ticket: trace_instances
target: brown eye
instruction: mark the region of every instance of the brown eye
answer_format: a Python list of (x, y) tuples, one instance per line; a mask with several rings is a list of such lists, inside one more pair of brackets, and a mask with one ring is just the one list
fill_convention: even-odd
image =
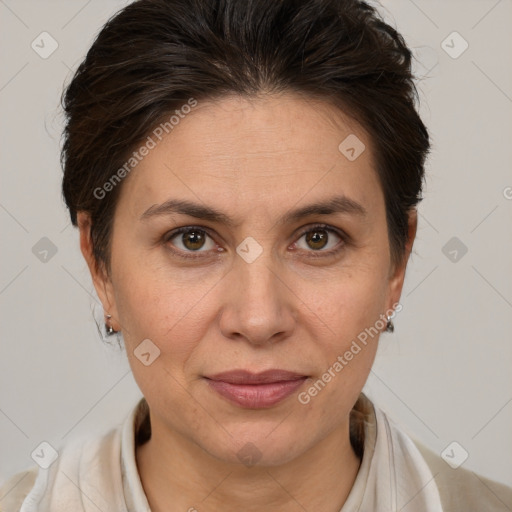
[(182, 252), (206, 252), (215, 248), (215, 243), (205, 231), (194, 227), (187, 227), (176, 230), (167, 237), (166, 241), (178, 249)]
[(186, 248), (194, 251), (200, 249), (204, 245), (205, 239), (204, 233), (197, 231), (190, 231), (182, 234), (182, 243)]
[(312, 253), (325, 253), (325, 255), (334, 254), (339, 248), (343, 246), (344, 239), (343, 235), (333, 228), (321, 226), (314, 227), (304, 231), (298, 240), (294, 245), (300, 249)]
[(319, 230), (317, 229), (306, 233), (306, 242), (311, 248), (316, 250), (324, 248), (328, 242), (328, 235), (326, 230)]

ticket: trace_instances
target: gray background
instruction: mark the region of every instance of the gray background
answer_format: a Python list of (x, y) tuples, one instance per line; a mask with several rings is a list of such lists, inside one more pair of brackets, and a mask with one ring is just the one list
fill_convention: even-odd
[[(418, 57), (414, 67), (420, 75), (421, 114), (432, 135), (433, 149), (427, 168), (428, 182), (420, 212), (419, 230), (402, 297), (403, 311), (397, 315), (395, 334), (381, 336), (378, 358), (364, 390), (405, 429), (440, 454), (455, 440), (470, 454), (462, 466), (512, 486), (512, 388), (511, 383), (512, 333), (512, 231), (510, 227), (512, 212), (512, 73), (510, 65), (512, 0), (466, 1), (389, 0), (382, 2), (385, 19), (397, 27)], [(77, 231), (71, 227), (60, 194), (61, 175), (59, 154), (62, 119), (58, 106), (60, 93), (103, 23), (126, 2), (97, 0), (75, 1), (0, 0), (0, 54), (1, 181), (0, 212), (2, 259), (0, 275), (1, 341), (0, 374), (0, 484), (15, 472), (35, 464), (29, 455), (44, 440), (58, 449), (67, 440), (102, 432), (120, 424), (141, 395), (134, 381), (124, 353), (102, 345), (92, 315), (103, 316), (79, 247)], [(55, 52), (44, 60), (30, 45), (45, 30), (59, 43)], [(449, 35), (456, 30), (470, 46), (455, 59), (463, 46), (463, 39)], [(464, 452), (455, 448), (456, 459)]]

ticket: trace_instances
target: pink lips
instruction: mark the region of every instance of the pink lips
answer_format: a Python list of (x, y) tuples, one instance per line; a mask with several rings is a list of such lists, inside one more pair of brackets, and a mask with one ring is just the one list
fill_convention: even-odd
[(243, 370), (235, 370), (217, 374), (206, 378), (210, 387), (220, 395), (234, 403), (242, 407), (255, 409), (269, 407), (283, 400), (290, 395), (302, 385), (307, 378), (306, 376), (283, 370), (270, 370), (256, 374)]

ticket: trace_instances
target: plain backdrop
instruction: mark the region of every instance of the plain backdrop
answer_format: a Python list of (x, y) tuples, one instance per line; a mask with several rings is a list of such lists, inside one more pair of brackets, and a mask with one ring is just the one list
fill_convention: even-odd
[[(400, 31), (415, 54), (421, 103), (420, 112), (432, 136), (433, 148), (427, 166), (426, 196), (420, 207), (419, 229), (402, 296), (403, 311), (395, 318), (396, 333), (382, 336), (376, 361), (365, 388), (369, 396), (411, 435), (439, 454), (455, 440), (469, 456), (462, 466), (512, 486), (512, 340), (512, 171), (512, 135), (511, 0), (390, 0), (381, 2), (383, 17)], [(98, 335), (92, 315), (102, 316), (86, 265), (79, 250), (77, 230), (71, 226), (61, 196), (60, 139), (63, 119), (59, 108), (60, 94), (104, 22), (127, 2), (98, 0), (79, 1), (0, 0), (0, 48), (1, 190), (0, 194), (1, 260), (0, 280), (1, 334), (0, 381), (0, 484), (16, 472), (34, 465), (30, 454), (44, 440), (57, 449), (70, 439), (99, 433), (119, 425), (142, 395), (133, 378), (124, 352), (105, 346)], [(31, 47), (44, 36), (48, 52), (54, 42), (41, 32), (47, 32), (59, 47), (45, 59)]]

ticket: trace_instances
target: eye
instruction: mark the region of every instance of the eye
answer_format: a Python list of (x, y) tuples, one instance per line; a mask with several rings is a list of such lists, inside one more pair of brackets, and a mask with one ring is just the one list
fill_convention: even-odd
[[(212, 238), (205, 229), (195, 226), (186, 226), (175, 230), (171, 232), (164, 237), (164, 243), (169, 244), (173, 253), (179, 257), (186, 258), (194, 258), (206, 256), (209, 251), (223, 252), (223, 249), (218, 247)], [(344, 247), (346, 240), (346, 236), (340, 231), (335, 228), (323, 224), (319, 224), (302, 231), (300, 237), (293, 245), (294, 249), (298, 248), (309, 253), (310, 257), (324, 256), (328, 256), (336, 254)]]
[[(297, 242), (294, 243), (294, 247), (314, 253), (322, 253), (322, 255), (331, 255), (337, 253), (344, 246), (344, 237), (342, 233), (336, 229), (322, 224), (311, 227), (301, 233), (301, 235)], [(300, 240), (304, 240), (303, 244)]]
[(210, 251), (216, 248), (216, 244), (205, 230), (194, 226), (186, 226), (178, 229), (170, 233), (165, 237), (165, 241), (180, 250), (175, 251), (179, 256), (188, 257), (195, 257), (195, 255), (185, 253), (202, 253)]

